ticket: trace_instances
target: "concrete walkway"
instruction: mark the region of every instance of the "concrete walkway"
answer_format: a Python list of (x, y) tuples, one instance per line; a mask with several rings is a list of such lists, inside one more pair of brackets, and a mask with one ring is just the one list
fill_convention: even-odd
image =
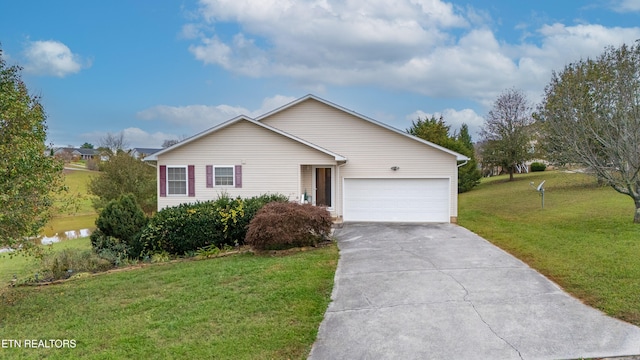
[(568, 295), (554, 283), (512, 256), (462, 227), (448, 224), (428, 225), (346, 224), (336, 231), (340, 255), (331, 302), (321, 325), (309, 358), (314, 359), (567, 359), (594, 358), (640, 354), (640, 328), (609, 317)]

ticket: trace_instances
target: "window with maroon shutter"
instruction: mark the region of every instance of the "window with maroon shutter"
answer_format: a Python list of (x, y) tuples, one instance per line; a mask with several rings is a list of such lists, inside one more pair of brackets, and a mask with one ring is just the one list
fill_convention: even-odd
[(235, 187), (238, 188), (242, 188), (242, 165), (235, 165)]
[(209, 188), (213, 188), (213, 165), (206, 165), (206, 187)]
[(166, 184), (167, 186), (166, 177), (166, 165), (161, 165), (159, 168), (159, 173), (160, 171), (159, 177), (160, 181), (159, 179), (160, 196), (162, 197), (166, 197), (167, 193)]
[(190, 197), (194, 197), (195, 195), (195, 169), (194, 165), (188, 165), (188, 196)]
[(219, 186), (225, 186), (230, 187), (234, 186), (234, 166), (214, 166), (214, 186), (218, 187)]
[(165, 175), (166, 179), (165, 183), (166, 185), (166, 196), (179, 195), (187, 195), (188, 183), (188, 176), (187, 167), (183, 166), (166, 166)]

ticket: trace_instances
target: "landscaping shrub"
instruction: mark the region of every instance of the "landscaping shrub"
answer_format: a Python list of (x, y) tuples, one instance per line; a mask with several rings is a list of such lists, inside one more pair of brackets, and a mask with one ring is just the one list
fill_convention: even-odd
[(537, 162), (533, 162), (531, 165), (531, 171), (534, 172), (538, 172), (545, 171), (546, 167), (547, 166), (543, 163)]
[(141, 256), (142, 248), (139, 238), (142, 231), (146, 226), (148, 220), (139, 206), (136, 202), (133, 195), (127, 194), (119, 197), (118, 199), (110, 201), (97, 218), (96, 223), (97, 228), (90, 236), (93, 249), (99, 255), (111, 261), (113, 264), (118, 265), (124, 258), (137, 258)]
[(99, 170), (99, 160), (95, 159), (90, 159), (86, 161), (86, 167), (88, 170), (97, 171)]
[[(244, 200), (244, 216), (238, 219), (238, 222), (236, 226), (237, 231), (233, 233), (235, 240), (236, 238), (241, 246), (244, 242), (249, 225), (251, 221), (262, 207), (269, 203), (274, 202), (286, 203), (290, 200), (285, 195), (279, 194), (263, 194), (263, 195), (251, 197)], [(227, 245), (233, 245), (232, 243)]]
[(100, 257), (90, 250), (66, 249), (61, 251), (52, 253), (47, 255), (43, 258), (38, 277), (35, 281), (51, 281), (68, 278), (75, 274), (83, 272), (101, 272), (112, 268), (112, 263), (107, 260)]
[(269, 203), (259, 211), (250, 223), (245, 242), (253, 248), (259, 250), (277, 250), (303, 246), (315, 246), (318, 242), (328, 238), (332, 224), (331, 217), (326, 208), (314, 206), (310, 204), (284, 203)]
[(181, 204), (177, 206), (164, 209), (155, 214), (141, 234), (140, 241), (143, 253), (147, 255), (163, 252), (173, 255), (180, 255), (188, 254), (203, 248), (212, 246), (219, 247), (241, 245), (244, 241), (249, 223), (258, 210), (267, 203), (275, 201), (288, 201), (284, 195), (263, 195), (247, 199), (231, 198), (227, 195), (223, 195), (214, 201), (200, 202), (192, 204)]

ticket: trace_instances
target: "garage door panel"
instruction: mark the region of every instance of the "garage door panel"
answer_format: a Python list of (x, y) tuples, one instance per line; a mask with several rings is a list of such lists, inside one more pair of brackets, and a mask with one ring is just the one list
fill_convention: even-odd
[(344, 221), (378, 221), (401, 222), (449, 222), (449, 179), (344, 179)]

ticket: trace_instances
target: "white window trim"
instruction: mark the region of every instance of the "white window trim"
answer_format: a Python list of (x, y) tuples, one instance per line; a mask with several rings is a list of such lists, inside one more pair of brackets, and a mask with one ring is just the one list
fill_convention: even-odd
[[(235, 165), (215, 165), (213, 168), (213, 186), (215, 187), (230, 188), (235, 187), (236, 183), (235, 174)], [(230, 185), (216, 185), (216, 169), (219, 168), (231, 168), (232, 170), (232, 184)]]
[[(186, 165), (166, 165), (166, 196), (171, 197), (181, 197), (188, 196), (189, 192), (189, 175), (188, 166)], [(183, 194), (170, 194), (169, 191), (169, 170), (170, 168), (174, 169), (175, 168), (181, 168), (185, 169), (185, 193)]]

